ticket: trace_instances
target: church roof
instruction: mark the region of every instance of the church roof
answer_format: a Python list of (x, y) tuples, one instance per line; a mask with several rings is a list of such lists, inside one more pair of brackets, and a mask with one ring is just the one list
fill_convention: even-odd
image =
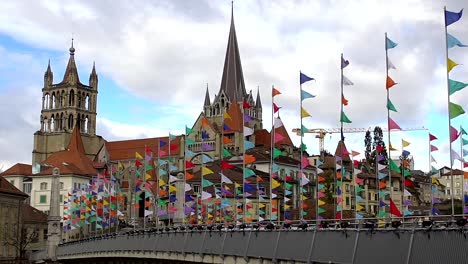
[(66, 150), (55, 152), (42, 162), (42, 164), (47, 165), (51, 165), (52, 167), (46, 169), (35, 175), (51, 175), (53, 167), (57, 167), (62, 175), (67, 174), (79, 175), (84, 176), (92, 176), (97, 175), (97, 171), (93, 165), (93, 161), (90, 160), (86, 155), (79, 130), (76, 125), (71, 136), (70, 141)]
[(0, 176), (0, 194), (6, 194), (13, 195), (17, 196), (28, 197), (28, 195), (22, 192), (13, 185), (7, 181), (7, 180)]
[[(159, 137), (157, 138), (150, 138), (129, 140), (117, 141), (112, 141), (106, 142), (106, 148), (109, 154), (110, 161), (134, 160), (136, 151), (143, 156), (145, 155), (145, 148), (150, 148), (154, 155), (157, 155), (158, 147), (161, 141), (168, 143), (162, 147), (159, 147), (159, 150), (168, 153), (169, 151), (169, 137)], [(178, 147), (173, 149), (170, 151), (178, 155), (180, 150), (181, 136), (176, 136), (175, 140), (171, 140), (171, 145)]]
[(221, 83), (219, 95), (223, 90), (231, 102), (239, 100), (244, 100), (247, 94), (246, 92), (243, 73), (242, 68), (239, 50), (236, 33), (234, 22), (233, 12), (231, 15), (231, 23), (226, 52)]
[(60, 84), (68, 83), (70, 81), (69, 79), (71, 75), (74, 75), (76, 79), (76, 81), (75, 82), (82, 85), (79, 79), (77, 68), (74, 57), (75, 48), (73, 46), (73, 38), (72, 40), (72, 44), (70, 50), (69, 48), (70, 54), (69, 60), (64, 74), (64, 76), (62, 81)]

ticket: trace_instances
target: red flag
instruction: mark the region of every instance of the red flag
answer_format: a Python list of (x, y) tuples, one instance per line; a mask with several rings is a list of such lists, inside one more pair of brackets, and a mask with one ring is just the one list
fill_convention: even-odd
[(290, 176), (286, 175), (285, 177), (285, 181), (291, 181), (294, 179)]
[(382, 147), (384, 146), (376, 146), (376, 149), (378, 153), (382, 152), (384, 148)]
[(227, 162), (222, 160), (221, 163), (221, 169), (223, 170), (227, 169), (231, 169), (235, 167), (231, 164)]
[(390, 213), (398, 217), (402, 217), (402, 214), (401, 213), (391, 198), (390, 199)]
[(439, 149), (435, 146), (431, 145), (431, 153), (432, 151), (436, 151)]
[(354, 167), (356, 167), (360, 165), (360, 162), (356, 160), (354, 160), (354, 165), (353, 163)]
[(468, 162), (464, 162), (463, 165), (464, 168), (468, 167)]
[(177, 149), (179, 147), (176, 145), (170, 144), (170, 150), (173, 151)]
[(272, 212), (278, 212), (278, 209), (276, 208), (272, 208)]
[(251, 108), (251, 106), (247, 103), (249, 102), (244, 101), (243, 104), (243, 108), (246, 109)]
[(278, 112), (280, 108), (281, 107), (279, 107), (274, 103), (273, 102), (274, 113)]
[(193, 163), (189, 161), (185, 161), (186, 170), (187, 169), (189, 169), (194, 167), (194, 164)]
[(437, 137), (431, 134), (429, 134), (429, 139), (430, 141), (438, 139), (437, 138)]
[(414, 183), (411, 181), (407, 179), (406, 178), (404, 183), (405, 187), (414, 187)]
[(344, 96), (343, 94), (342, 96), (342, 103), (345, 107), (346, 106), (348, 105), (348, 101)]
[(142, 166), (142, 163), (138, 160), (135, 161), (135, 166), (137, 167)]
[(387, 75), (386, 85), (386, 89), (388, 89), (395, 85), (396, 83), (388, 76)]
[(459, 137), (461, 133), (457, 133), (459, 132), (452, 126), (450, 128), (450, 136), (451, 142), (453, 142)]
[(388, 120), (389, 126), (389, 130), (395, 129), (400, 130), (401, 130), (401, 128), (394, 120), (389, 117)]
[(152, 153), (152, 151), (150, 147), (148, 146), (145, 147), (145, 152), (148, 153)]
[(281, 92), (274, 88), (272, 88), (272, 97), (276, 96), (277, 95), (281, 94)]

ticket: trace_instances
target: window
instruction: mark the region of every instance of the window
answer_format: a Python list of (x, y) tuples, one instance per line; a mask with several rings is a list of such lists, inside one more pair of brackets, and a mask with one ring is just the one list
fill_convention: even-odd
[(59, 202), (62, 203), (63, 203), (63, 195), (60, 195), (59, 198)]
[(64, 188), (64, 183), (62, 182), (60, 182), (60, 189), (63, 190)]
[(193, 185), (193, 190), (195, 193), (199, 193), (200, 191), (200, 185), (196, 184)]
[(40, 195), (40, 202), (41, 204), (45, 204), (47, 199), (47, 196), (45, 195)]
[(25, 192), (27, 194), (31, 194), (32, 186), (32, 182), (24, 182), (23, 185), (23, 192)]
[(350, 198), (348, 197), (346, 197), (346, 201), (345, 204), (346, 206), (350, 205)]
[(42, 182), (41, 184), (40, 182), (40, 190), (47, 190), (47, 183), (46, 182)]
[(455, 185), (455, 187), (460, 188), (460, 182), (456, 182)]
[(350, 185), (349, 184), (345, 184), (345, 188), (346, 192), (350, 192)]

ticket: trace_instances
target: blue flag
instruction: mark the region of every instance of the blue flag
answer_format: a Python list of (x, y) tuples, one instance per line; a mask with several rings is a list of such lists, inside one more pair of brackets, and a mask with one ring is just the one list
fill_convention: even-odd
[(458, 21), (462, 16), (463, 9), (458, 13), (457, 13), (445, 10), (445, 22), (446, 26), (448, 26)]
[(160, 140), (159, 144), (161, 148), (162, 147), (166, 145), (168, 144), (164, 141)]
[(448, 48), (452, 48), (456, 46), (461, 47), (468, 47), (468, 46), (460, 42), (458, 39), (451, 35), (447, 33), (447, 46)]
[(301, 72), (300, 73), (300, 84), (302, 84), (308, 81), (315, 80), (314, 78), (309, 77)]
[(301, 100), (303, 100), (309, 98), (313, 98), (316, 96), (314, 95), (313, 95), (301, 89)]
[(349, 65), (349, 61), (344, 59), (342, 56), (341, 61), (341, 69), (343, 69), (347, 66)]
[(398, 44), (394, 42), (390, 39), (387, 36), (386, 39), (386, 47), (387, 51), (389, 49), (395, 48)]

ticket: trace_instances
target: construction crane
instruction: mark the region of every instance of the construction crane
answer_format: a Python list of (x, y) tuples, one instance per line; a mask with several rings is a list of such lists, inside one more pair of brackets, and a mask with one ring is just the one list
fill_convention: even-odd
[[(308, 129), (303, 133), (314, 133), (318, 135), (314, 136), (319, 139), (319, 146), (320, 154), (323, 155), (324, 151), (324, 139), (326, 134), (339, 133), (341, 133), (341, 128), (316, 128), (312, 129)], [(371, 130), (371, 127), (367, 128), (343, 128), (343, 133), (357, 133), (366, 132)], [(400, 130), (394, 130), (397, 131), (410, 131), (427, 130), (427, 128), (421, 127), (417, 128), (404, 128)], [(300, 136), (301, 134), (301, 129), (297, 128), (292, 129), (292, 133), (293, 132)], [(389, 130), (386, 128), (381, 128), (383, 132), (387, 132)]]

